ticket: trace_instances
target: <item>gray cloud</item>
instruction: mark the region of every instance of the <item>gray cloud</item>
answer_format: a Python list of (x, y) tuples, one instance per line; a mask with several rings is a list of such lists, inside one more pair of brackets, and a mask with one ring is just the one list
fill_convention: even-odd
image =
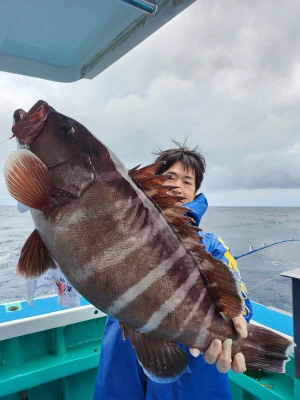
[[(0, 74), (1, 93), (0, 128), (0, 142), (10, 136), (13, 111), (17, 108), (29, 109), (38, 99), (43, 98), (58, 110), (80, 121), (115, 152), (128, 168), (154, 161), (151, 152), (157, 147), (166, 148), (171, 146), (170, 137), (182, 142), (187, 133), (190, 146), (197, 145), (207, 158), (208, 168), (203, 188), (214, 200), (214, 204), (228, 204), (226, 198), (245, 200), (244, 191), (251, 191), (257, 195), (257, 190), (266, 190), (261, 200), (263, 204), (274, 204), (274, 190), (287, 191), (297, 206), (299, 184), (298, 173), (300, 165), (299, 113), (300, 99), (300, 7), (296, 2), (266, 1), (223, 2), (219, 1), (206, 2), (198, 0), (196, 3), (92, 81), (82, 81), (71, 84), (56, 83), (4, 73)], [(1, 168), (8, 153), (16, 147), (12, 140), (1, 145)], [(0, 196), (7, 198), (0, 176)], [(287, 197), (281, 196), (283, 206)], [(227, 196), (231, 189), (235, 196)]]

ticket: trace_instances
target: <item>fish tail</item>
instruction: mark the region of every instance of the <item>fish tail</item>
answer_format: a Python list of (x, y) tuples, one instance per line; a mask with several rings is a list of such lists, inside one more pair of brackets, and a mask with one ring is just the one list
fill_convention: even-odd
[(284, 373), (286, 364), (289, 360), (295, 345), (294, 343), (284, 336), (276, 332), (257, 325), (249, 324), (248, 327), (248, 335), (247, 339), (240, 339), (241, 346), (240, 350), (244, 355), (247, 369), (261, 369), (275, 372)]

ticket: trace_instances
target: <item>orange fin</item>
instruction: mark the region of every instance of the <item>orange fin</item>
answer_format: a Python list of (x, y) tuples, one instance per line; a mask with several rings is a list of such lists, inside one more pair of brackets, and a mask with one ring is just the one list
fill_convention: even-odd
[[(151, 189), (158, 186), (163, 184), (169, 179), (169, 175), (161, 175), (159, 176), (148, 176), (138, 179), (138, 182), (143, 186), (144, 190)], [(172, 186), (169, 186), (169, 190), (171, 190), (171, 189), (176, 187)]]
[(134, 174), (137, 169), (138, 171), (138, 167), (139, 168), (141, 164), (138, 165), (129, 170), (128, 173), (130, 177)]
[(44, 273), (48, 268), (57, 268), (51, 257), (47, 248), (38, 234), (37, 230), (34, 230), (25, 243), (21, 251), (21, 255), (18, 264), (17, 269), (17, 273), (27, 278), (37, 277)]
[(131, 177), (137, 184), (159, 208), (169, 224), (176, 233), (184, 245), (187, 250), (194, 258), (210, 295), (218, 310), (227, 318), (233, 318), (239, 315), (243, 310), (244, 306), (239, 287), (232, 271), (221, 261), (211, 256), (211, 254), (205, 251), (205, 247), (199, 242), (202, 236), (197, 234), (202, 230), (191, 224), (192, 219), (184, 215), (190, 210), (187, 208), (176, 205), (183, 197), (170, 194), (169, 191), (175, 188), (174, 186), (162, 185), (168, 179), (168, 175), (153, 175), (161, 163), (156, 163), (140, 169), (135, 168), (131, 173)]
[(149, 177), (158, 176), (154, 174), (158, 168), (162, 163), (163, 162), (159, 162), (143, 167), (144, 168), (139, 168), (139, 165), (130, 170), (129, 171), (129, 175), (130, 177), (138, 180), (139, 182), (142, 178)]
[(153, 381), (167, 383), (177, 379), (181, 376), (185, 369), (187, 364), (187, 354), (179, 346), (172, 342), (152, 337), (137, 331), (128, 325), (120, 323), (124, 339), (129, 338), (136, 352), (137, 357), (147, 376), (149, 376)]
[[(136, 167), (129, 171), (129, 175), (133, 180), (159, 207), (163, 211), (167, 210), (170, 207), (174, 207), (180, 200), (184, 199), (184, 197), (167, 193), (171, 190), (175, 188), (175, 186), (163, 185), (169, 178), (169, 175), (154, 175), (157, 169), (161, 164), (161, 162), (158, 162), (145, 167), (139, 169)], [(189, 210), (185, 210), (185, 214), (186, 212)]]
[(21, 149), (23, 150), (17, 150), (11, 153), (5, 164), (4, 173), (7, 187), (10, 193), (15, 199), (31, 208), (38, 209), (45, 212), (53, 202), (51, 197), (52, 179), (50, 174), (47, 168), (40, 159), (29, 150)]
[(198, 246), (193, 247), (192, 254), (198, 259), (198, 263), (201, 274), (209, 293), (219, 312), (221, 312), (224, 317), (231, 319), (241, 314), (244, 308), (244, 304), (241, 295), (237, 280), (229, 267), (220, 260), (216, 259), (210, 254), (206, 252), (203, 245), (199, 242)]

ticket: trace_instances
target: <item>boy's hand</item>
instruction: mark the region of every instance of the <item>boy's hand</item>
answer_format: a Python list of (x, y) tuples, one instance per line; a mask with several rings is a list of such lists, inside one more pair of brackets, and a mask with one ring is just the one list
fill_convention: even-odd
[[(237, 353), (232, 361), (231, 351), (232, 345), (232, 340), (228, 338), (223, 343), (218, 339), (213, 340), (211, 344), (208, 349), (204, 352), (203, 356), (205, 361), (210, 364), (216, 363), (216, 366), (220, 373), (224, 373), (228, 372), (231, 368), (235, 373), (241, 373), (246, 370), (245, 359), (242, 353)], [(247, 336), (247, 323), (242, 314), (232, 320), (236, 330), (240, 335), (241, 337), (246, 338)], [(196, 357), (201, 353), (198, 349), (191, 348), (190, 351), (193, 356)]]

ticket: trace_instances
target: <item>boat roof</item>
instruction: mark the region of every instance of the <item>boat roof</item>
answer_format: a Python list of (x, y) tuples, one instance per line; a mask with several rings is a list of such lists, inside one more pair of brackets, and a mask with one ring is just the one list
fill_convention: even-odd
[(77, 0), (52, 1), (28, 0), (24, 3), (18, 0), (0, 1), (0, 71), (3, 71), (61, 82), (73, 82), (83, 78), (92, 79), (178, 14), (196, 0), (91, 0), (87, 1)]

